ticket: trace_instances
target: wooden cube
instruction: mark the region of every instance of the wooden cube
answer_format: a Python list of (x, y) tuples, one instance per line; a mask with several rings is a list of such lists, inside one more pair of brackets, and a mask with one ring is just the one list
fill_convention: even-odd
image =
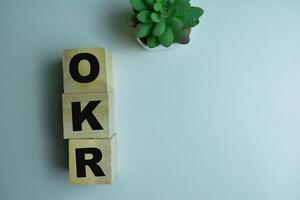
[(117, 173), (117, 149), (116, 134), (110, 138), (104, 139), (73, 139), (69, 140), (69, 180), (71, 184), (108, 184), (112, 183)]
[(104, 48), (81, 48), (77, 49), (68, 49), (64, 50), (63, 55), (63, 64), (64, 86), (64, 93), (76, 93), (111, 92), (113, 87), (112, 84), (113, 83), (112, 78), (112, 61), (111, 54)]
[(62, 96), (63, 102), (63, 121), (64, 137), (65, 139), (76, 138), (107, 138), (111, 137), (114, 133), (114, 116), (113, 97), (113, 93), (96, 93), (86, 94), (82, 93), (74, 94), (68, 94), (64, 93)]

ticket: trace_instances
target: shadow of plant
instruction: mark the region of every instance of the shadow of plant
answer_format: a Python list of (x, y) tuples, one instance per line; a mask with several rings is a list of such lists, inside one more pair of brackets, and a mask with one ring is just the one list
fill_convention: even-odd
[[(131, 49), (131, 48), (135, 49), (139, 49), (139, 45), (135, 39), (135, 36), (133, 28), (128, 25), (127, 22), (128, 15), (130, 14), (131, 10), (130, 6), (128, 1), (128, 6), (126, 7), (121, 5), (112, 7), (111, 9), (115, 11), (113, 12), (108, 12), (107, 16), (105, 16), (106, 23), (108, 28), (110, 29), (109, 34), (110, 32), (110, 37), (114, 38), (114, 42), (115, 42), (120, 46), (127, 49)], [(116, 48), (117, 51), (120, 48)]]

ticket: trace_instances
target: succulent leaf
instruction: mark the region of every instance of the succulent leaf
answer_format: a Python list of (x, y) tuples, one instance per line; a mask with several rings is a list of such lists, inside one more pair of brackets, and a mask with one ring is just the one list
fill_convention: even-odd
[(149, 4), (150, 8), (151, 6), (152, 8), (155, 3), (155, 0), (145, 0), (148, 6)]
[(193, 27), (197, 25), (199, 23), (199, 19), (194, 17), (192, 14), (188, 14), (184, 15), (181, 19), (184, 24), (184, 27), (187, 28)]
[(167, 20), (167, 25), (173, 29), (176, 30), (182, 29), (184, 26), (183, 22), (179, 19), (175, 17)]
[(167, 3), (172, 4), (176, 1), (174, 0), (167, 0), (166, 4)]
[(169, 15), (167, 10), (167, 12), (162, 11), (164, 12), (161, 12), (161, 17), (164, 18), (168, 18)]
[(151, 14), (151, 19), (152, 21), (157, 23), (161, 21), (162, 19), (160, 15), (158, 13), (154, 12)]
[(143, 0), (130, 0), (132, 6), (135, 10), (140, 11), (148, 9), (148, 7), (144, 2)]
[(140, 11), (142, 12), (138, 13), (137, 18), (140, 22), (147, 23), (151, 22), (151, 17), (150, 19), (151, 12), (147, 10), (143, 10), (145, 11)]
[(193, 27), (199, 24), (199, 19), (197, 18), (193, 18), (195, 19), (191, 20), (190, 24), (191, 26), (189, 27)]
[(160, 36), (159, 37), (159, 41), (163, 46), (168, 47), (172, 45), (174, 41), (174, 34), (171, 28), (169, 27), (167, 27), (164, 33)]
[(153, 24), (154, 23), (143, 24), (145, 23), (141, 23), (137, 25), (136, 28), (136, 33), (135, 31), (136, 37), (141, 38), (148, 36), (151, 32)]
[(186, 44), (189, 43), (189, 38), (190, 34), (189, 30), (184, 29), (182, 30), (175, 31), (174, 36), (175, 34), (175, 42), (182, 44)]
[(153, 7), (154, 10), (158, 12), (161, 11), (162, 7), (162, 4), (160, 3), (155, 3)]
[(174, 8), (175, 6), (178, 10), (178, 14), (181, 15), (186, 13), (190, 7), (190, 3), (188, 2), (181, 2), (183, 3), (179, 2), (180, 3), (176, 2), (174, 5)]
[(165, 20), (163, 20), (155, 24), (153, 28), (152, 33), (154, 36), (159, 36), (163, 34), (165, 32), (166, 28), (166, 24)]
[(189, 0), (176, 0), (176, 3), (189, 3), (191, 1)]
[(165, 0), (154, 0), (158, 3), (163, 4), (165, 3)]
[(167, 12), (167, 17), (172, 18), (177, 15), (178, 11), (178, 8), (174, 6), (175, 7), (170, 8)]
[(195, 18), (198, 18), (202, 16), (204, 12), (205, 11), (201, 8), (197, 7), (190, 7), (188, 11), (189, 14)]
[(159, 43), (158, 38), (152, 35), (151, 35), (147, 37), (147, 45), (151, 48), (153, 48), (159, 45)]
[(164, 7), (168, 8), (167, 9), (171, 8), (171, 7), (174, 2), (174, 0), (166, 0), (164, 4)]

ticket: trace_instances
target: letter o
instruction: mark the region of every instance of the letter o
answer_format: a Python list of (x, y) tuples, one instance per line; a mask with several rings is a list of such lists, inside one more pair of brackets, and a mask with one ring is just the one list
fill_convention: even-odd
[[(100, 65), (97, 58), (92, 54), (88, 53), (80, 53), (74, 56), (73, 56), (70, 62), (69, 69), (71, 76), (73, 79), (81, 83), (86, 83), (91, 82), (95, 80), (99, 74), (100, 70)], [(83, 60), (87, 60), (90, 64), (90, 73), (86, 76), (82, 76), (79, 72), (79, 62)]]

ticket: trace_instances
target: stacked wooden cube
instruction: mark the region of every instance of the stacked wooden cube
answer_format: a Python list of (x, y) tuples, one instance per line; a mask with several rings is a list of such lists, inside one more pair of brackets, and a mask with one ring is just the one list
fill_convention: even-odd
[(64, 139), (69, 139), (69, 179), (71, 184), (111, 184), (116, 176), (117, 162), (116, 136), (114, 132), (114, 118), (112, 68), (112, 60), (111, 55), (105, 48), (84, 48), (82, 49), (68, 49), (64, 51), (63, 60), (64, 92), (62, 96), (63, 106), (63, 123)]

